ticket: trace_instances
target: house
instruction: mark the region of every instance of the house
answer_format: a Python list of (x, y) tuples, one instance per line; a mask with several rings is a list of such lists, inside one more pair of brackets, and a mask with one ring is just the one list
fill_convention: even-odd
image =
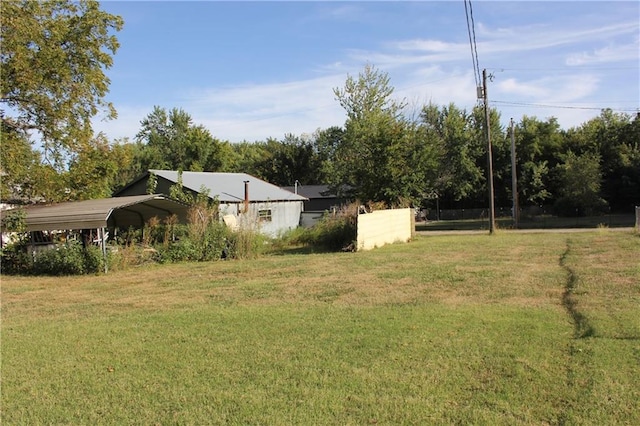
[(281, 188), (301, 195), (307, 199), (304, 203), (304, 210), (301, 216), (301, 225), (305, 227), (311, 227), (321, 219), (326, 212), (336, 209), (348, 202), (346, 198), (338, 196), (331, 191), (327, 185), (298, 185), (294, 186), (286, 186)]
[(228, 224), (239, 224), (258, 228), (261, 233), (274, 237), (286, 231), (297, 227), (300, 223), (301, 214), (304, 208), (305, 197), (280, 188), (246, 173), (229, 173), (195, 172), (187, 171), (183, 172), (164, 170), (150, 170), (114, 195), (116, 196), (144, 195), (150, 187), (154, 192), (165, 194), (170, 194), (172, 186), (176, 185), (180, 179), (184, 192), (195, 195), (205, 190), (211, 199), (217, 198), (221, 215)]
[(281, 188), (283, 189), (297, 194), (309, 199), (304, 202), (304, 212), (315, 211), (321, 211), (330, 210), (335, 207), (345, 204), (346, 200), (337, 196), (336, 194), (332, 193), (328, 185), (298, 185), (294, 186), (286, 186)]

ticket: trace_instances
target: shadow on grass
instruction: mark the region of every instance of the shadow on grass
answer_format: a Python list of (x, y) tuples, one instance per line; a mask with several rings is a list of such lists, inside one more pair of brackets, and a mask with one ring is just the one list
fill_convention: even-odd
[(336, 253), (336, 250), (331, 250), (318, 246), (290, 246), (288, 247), (281, 247), (273, 248), (269, 249), (268, 254), (276, 256), (293, 255), (323, 254), (332, 253)]

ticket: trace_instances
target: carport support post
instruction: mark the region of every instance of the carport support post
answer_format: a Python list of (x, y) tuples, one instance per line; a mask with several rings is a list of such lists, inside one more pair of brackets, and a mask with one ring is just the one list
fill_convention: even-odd
[(104, 272), (107, 273), (108, 271), (108, 266), (106, 249), (105, 232), (105, 228), (103, 227), (99, 229), (100, 234), (101, 247), (103, 256), (104, 266)]

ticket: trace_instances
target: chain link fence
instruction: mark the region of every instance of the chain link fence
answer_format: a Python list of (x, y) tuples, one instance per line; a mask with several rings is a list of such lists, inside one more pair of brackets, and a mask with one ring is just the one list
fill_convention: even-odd
[[(640, 229), (640, 207), (636, 207), (634, 212), (627, 214), (605, 214), (594, 216), (560, 217), (551, 214), (552, 209), (543, 207), (532, 207), (520, 210), (517, 228), (522, 229), (584, 228), (608, 227), (612, 228), (633, 227)], [(421, 225), (429, 228), (452, 229), (489, 229), (489, 208), (485, 209), (462, 209), (422, 210), (416, 213), (416, 221)], [(499, 228), (507, 229), (516, 228), (511, 208), (504, 207), (500, 208), (496, 207), (495, 212), (496, 223)]]

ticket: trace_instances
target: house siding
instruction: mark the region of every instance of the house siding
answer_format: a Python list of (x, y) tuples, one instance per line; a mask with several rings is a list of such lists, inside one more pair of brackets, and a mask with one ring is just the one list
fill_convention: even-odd
[[(302, 202), (298, 201), (280, 201), (278, 202), (250, 202), (248, 212), (243, 213), (244, 205), (241, 203), (228, 203), (220, 204), (220, 216), (229, 215), (237, 216), (239, 225), (258, 230), (262, 234), (272, 237), (276, 237), (289, 230), (299, 226), (302, 209)], [(271, 210), (271, 221), (259, 221), (259, 210)]]

